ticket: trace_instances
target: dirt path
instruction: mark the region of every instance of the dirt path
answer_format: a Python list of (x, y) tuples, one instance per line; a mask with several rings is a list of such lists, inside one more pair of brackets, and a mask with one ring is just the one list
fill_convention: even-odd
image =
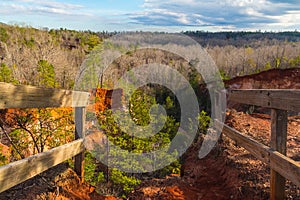
[(198, 159), (198, 151), (200, 146), (200, 142), (191, 146), (184, 156), (184, 163), (182, 167), (182, 172), (181, 177), (177, 176), (166, 177), (166, 179), (151, 180), (143, 183), (130, 197), (132, 199), (201, 199), (207, 200), (214, 199), (239, 199), (242, 197), (239, 189), (240, 185), (237, 170), (231, 167), (227, 164), (226, 159), (223, 155), (221, 148), (217, 147), (206, 157), (203, 159)]
[[(200, 144), (196, 144), (188, 150), (185, 156), (185, 160), (182, 171), (182, 177), (171, 177), (161, 180), (153, 180), (146, 182), (131, 195), (132, 199), (226, 199), (269, 199), (270, 185), (270, 170), (268, 166), (255, 158), (243, 148), (236, 146), (233, 141), (223, 136), (222, 141), (208, 156), (203, 159), (198, 159), (197, 154)], [(265, 114), (254, 114), (250, 115), (240, 112), (231, 111), (227, 117), (227, 124), (236, 129), (252, 137), (263, 144), (268, 145), (270, 136), (270, 116)], [(287, 156), (297, 161), (300, 161), (300, 116), (289, 117), (288, 130), (288, 147)], [(287, 199), (300, 199), (300, 188), (288, 181), (286, 187), (286, 193)]]

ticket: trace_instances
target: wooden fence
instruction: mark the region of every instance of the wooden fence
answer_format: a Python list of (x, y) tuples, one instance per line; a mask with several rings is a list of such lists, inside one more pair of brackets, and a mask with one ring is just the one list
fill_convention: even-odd
[[(85, 116), (86, 108), (89, 97), (89, 93), (85, 92), (51, 89), (42, 88), (30, 86), (20, 86), (4, 83), (0, 83), (0, 109), (13, 108), (22, 108), (75, 107), (75, 141), (29, 157), (25, 159), (10, 163), (10, 164), (0, 167), (0, 192), (4, 191), (35, 176), (48, 169), (70, 158), (75, 157), (75, 162), (74, 167), (77, 174), (83, 179), (83, 170), (84, 146), (82, 137), (84, 133)], [(227, 136), (237, 142), (237, 144), (243, 147), (260, 160), (268, 164), (271, 169), (271, 199), (285, 199), (285, 178), (290, 180), (300, 187), (300, 163), (286, 157), (287, 127), (287, 110), (300, 112), (300, 90), (233, 90), (228, 93), (230, 101), (234, 101), (240, 103), (265, 107), (271, 109), (271, 140), (270, 147), (264, 145), (228, 126), (216, 120), (215, 125), (220, 131), (223, 126), (222, 132)], [(223, 102), (216, 102), (216, 106), (220, 105)]]
[[(293, 111), (300, 112), (300, 90), (283, 90), (279, 89), (275, 90), (265, 89), (259, 90), (234, 90), (228, 91), (228, 100), (239, 103), (259, 106), (271, 109), (271, 130), (270, 147), (264, 145), (228, 126), (218, 121), (215, 121), (215, 127), (228, 137), (235, 141), (240, 146), (247, 150), (258, 159), (268, 164), (271, 168), (270, 199), (285, 199), (285, 185), (286, 179), (288, 179), (300, 187), (300, 163), (286, 157), (287, 133), (288, 116), (287, 111)], [(216, 102), (215, 105), (218, 106), (222, 102)], [(225, 95), (220, 93), (217, 95)], [(217, 100), (222, 98), (218, 97)]]
[(89, 97), (89, 93), (85, 92), (74, 91), (54, 89), (50, 89), (38, 87), (19, 85), (14, 85), (6, 83), (0, 83), (0, 109), (15, 108), (47, 108), (70, 107), (75, 107), (75, 141), (29, 157), (0, 167), (0, 192), (4, 191), (37, 175), (56, 165), (61, 163), (70, 158), (75, 157), (74, 169), (77, 174), (83, 179), (84, 144), (81, 138), (84, 134), (85, 112)]

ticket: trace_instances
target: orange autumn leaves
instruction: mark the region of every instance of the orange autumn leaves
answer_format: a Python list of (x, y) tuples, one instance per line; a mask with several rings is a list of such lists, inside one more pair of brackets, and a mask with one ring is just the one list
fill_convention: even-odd
[[(112, 105), (117, 108), (121, 107), (121, 104), (123, 92), (122, 89), (110, 90), (101, 88), (97, 88), (92, 90), (91, 101), (95, 103), (92, 106), (93, 106), (95, 111), (98, 116), (99, 114), (99, 113), (104, 111), (107, 109), (111, 109)], [(114, 94), (114, 99), (113, 96), (113, 92)], [(89, 108), (92, 109), (91, 107)]]
[(37, 108), (35, 109), (6, 109), (0, 111), (0, 116), (1, 120), (0, 122), (3, 138), (1, 142), (5, 145), (12, 147), (12, 154), (10, 160), (15, 160), (48, 150), (54, 147), (59, 146), (74, 140), (74, 124), (72, 108), (49, 108), (41, 109)]

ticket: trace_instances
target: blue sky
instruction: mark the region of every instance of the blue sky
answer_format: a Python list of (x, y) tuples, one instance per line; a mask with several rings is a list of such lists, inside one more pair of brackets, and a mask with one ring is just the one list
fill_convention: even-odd
[(0, 0), (0, 22), (11, 24), (21, 24), (28, 25), (39, 28), (45, 27), (52, 28), (65, 28), (79, 30), (106, 31), (131, 31), (138, 30), (175, 32), (189, 30), (219, 31), (234, 30), (238, 31), (243, 30), (281, 31), (290, 30), (300, 30), (300, 0), (196, 0), (93, 0)]

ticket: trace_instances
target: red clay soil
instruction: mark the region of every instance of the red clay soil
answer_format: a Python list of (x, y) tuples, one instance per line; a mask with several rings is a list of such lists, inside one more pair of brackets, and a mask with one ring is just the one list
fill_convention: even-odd
[(206, 200), (215, 199), (241, 199), (242, 195), (239, 190), (240, 185), (240, 181), (238, 177), (238, 171), (227, 164), (226, 159), (223, 155), (220, 146), (214, 149), (208, 156), (203, 159), (198, 159), (198, 151), (201, 143), (200, 141), (189, 148), (189, 149), (184, 156), (184, 163), (182, 167), (182, 172), (181, 176), (176, 176), (166, 177), (166, 179), (162, 179), (152, 180), (145, 182), (131, 194), (130, 199), (183, 199), (202, 199)]
[(248, 75), (244, 76), (236, 77), (230, 80), (225, 80), (224, 83), (227, 88), (232, 89), (300, 89), (300, 68), (291, 68), (289, 69), (269, 69), (271, 70), (261, 72), (257, 74)]

